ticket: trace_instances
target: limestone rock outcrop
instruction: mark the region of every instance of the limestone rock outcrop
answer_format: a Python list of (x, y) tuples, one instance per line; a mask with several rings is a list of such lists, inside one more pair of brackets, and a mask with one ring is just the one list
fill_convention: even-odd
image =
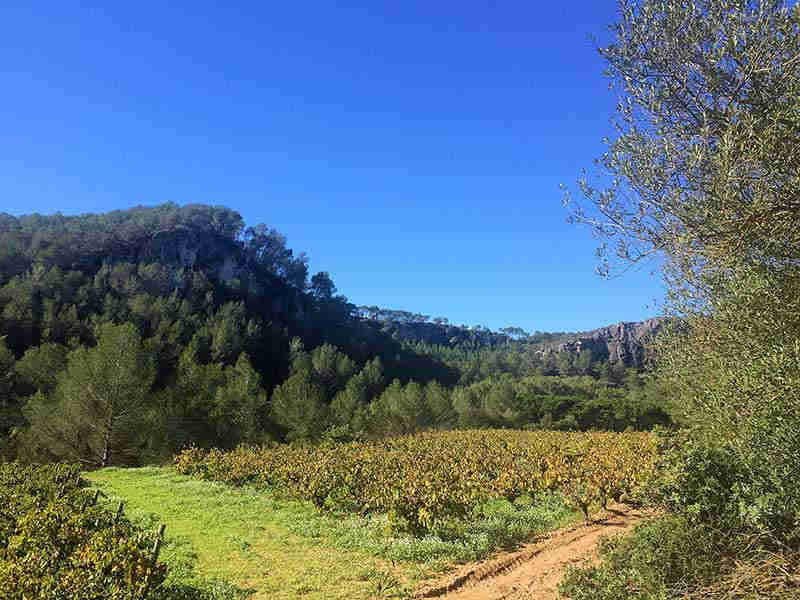
[(641, 322), (622, 322), (604, 327), (582, 334), (574, 340), (567, 341), (550, 348), (550, 351), (579, 353), (587, 349), (591, 351), (594, 360), (607, 360), (613, 364), (621, 363), (628, 367), (641, 367), (645, 361), (646, 342), (663, 328), (664, 320), (659, 318), (652, 318)]

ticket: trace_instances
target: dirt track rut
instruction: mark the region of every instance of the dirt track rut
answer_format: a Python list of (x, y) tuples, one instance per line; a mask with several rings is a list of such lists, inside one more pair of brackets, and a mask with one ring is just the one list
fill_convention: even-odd
[(415, 598), (433, 598), (440, 600), (553, 600), (558, 598), (557, 586), (567, 565), (593, 558), (600, 538), (629, 530), (643, 517), (642, 513), (623, 505), (615, 505), (590, 522), (556, 531), (524, 545), (521, 549), (482, 562), (464, 566), (455, 573), (423, 589)]

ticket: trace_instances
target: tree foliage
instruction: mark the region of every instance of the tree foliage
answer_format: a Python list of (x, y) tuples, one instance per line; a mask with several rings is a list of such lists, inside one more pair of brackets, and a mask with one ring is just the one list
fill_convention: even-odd
[[(559, 341), (565, 334), (536, 332), (529, 336), (514, 326), (499, 334), (482, 327), (456, 327), (444, 319), (374, 307), (360, 316), (325, 271), (308, 278), (307, 258), (289, 248), (284, 235), (265, 225), (246, 227), (237, 212), (223, 207), (165, 205), (97, 215), (0, 217), (0, 456), (34, 461), (81, 460), (94, 464), (138, 464), (163, 461), (186, 446), (227, 448), (274, 439), (353, 439), (435, 427), (532, 425), (542, 418), (535, 408), (489, 418), (488, 404), (466, 419), (453, 409), (453, 386), (467, 386), (505, 373), (518, 380), (533, 374), (602, 376), (601, 363), (539, 353), (539, 344)], [(121, 404), (107, 393), (92, 396), (86, 390), (109, 383), (110, 332), (125, 329), (127, 349), (114, 366), (128, 383)], [(572, 398), (550, 411), (556, 427), (591, 428), (582, 416), (584, 396), (568, 393)], [(618, 427), (620, 421), (603, 418), (604, 426)], [(621, 376), (608, 384), (622, 386)], [(111, 426), (101, 426), (114, 413)], [(636, 417), (625, 422), (638, 427)]]
[(35, 434), (39, 436), (39, 444), (55, 456), (71, 460), (80, 460), (92, 465), (107, 466), (115, 462), (126, 462), (136, 455), (136, 442), (155, 375), (154, 365), (144, 349), (140, 336), (132, 324), (115, 325), (105, 322), (96, 328), (97, 345), (91, 348), (80, 346), (67, 355), (67, 367), (60, 375), (51, 398), (45, 400), (41, 392), (33, 402), (28, 414), (34, 425)]
[[(575, 205), (573, 219), (589, 224), (612, 245), (622, 265), (660, 252), (676, 287), (695, 286), (702, 292), (714, 277), (725, 274), (732, 258), (762, 265), (797, 259), (800, 237), (796, 225), (800, 208), (796, 195), (799, 161), (796, 150), (800, 88), (800, 39), (798, 32), (798, 11), (781, 0), (701, 0), (693, 3), (659, 0), (623, 0), (619, 2), (620, 20), (611, 28), (616, 40), (598, 50), (606, 61), (611, 84), (620, 96), (616, 118), (616, 135), (597, 164), (611, 179), (611, 185), (605, 188), (585, 178), (580, 181), (582, 194), (592, 203), (592, 212)], [(611, 258), (604, 245), (600, 254)]]
[(611, 188), (599, 192), (583, 181), (583, 193), (594, 202), (595, 218), (577, 210), (575, 218), (591, 223), (600, 234), (620, 241), (618, 257), (634, 262), (653, 252), (663, 253), (674, 311), (686, 317), (670, 338), (662, 341), (662, 374), (677, 394), (678, 411), (703, 441), (733, 448), (739, 460), (750, 468), (749, 482), (738, 499), (751, 524), (771, 529), (779, 515), (791, 522), (800, 507), (794, 502), (800, 441), (794, 434), (800, 424), (796, 389), (800, 364), (796, 341), (800, 332), (796, 300), (798, 290), (800, 165), (796, 150), (800, 135), (800, 7), (773, 0), (704, 0), (697, 2), (646, 0), (620, 3), (620, 22), (612, 28), (617, 40), (600, 51), (609, 64), (609, 75), (622, 94), (617, 137), (599, 162), (614, 178)]
[[(724, 598), (735, 588), (743, 596), (796, 592), (800, 482), (800, 314), (796, 300), (800, 291), (800, 158), (800, 4), (774, 0), (620, 0), (614, 41), (599, 50), (608, 63), (610, 79), (620, 94), (616, 136), (598, 162), (602, 175), (610, 176), (610, 185), (579, 182), (591, 209), (574, 208), (573, 219), (588, 224), (616, 249), (617, 266), (625, 266), (657, 254), (663, 262), (669, 293), (668, 309), (681, 317), (657, 343), (659, 383), (672, 395), (673, 413), (687, 428), (668, 455), (671, 473), (654, 493), (675, 516), (640, 532), (608, 553), (605, 565), (572, 576), (570, 597), (629, 598), (631, 589), (641, 590), (640, 597)], [(681, 564), (674, 563), (679, 538), (698, 540), (687, 556), (681, 546)], [(613, 258), (601, 247), (601, 271), (607, 272)]]

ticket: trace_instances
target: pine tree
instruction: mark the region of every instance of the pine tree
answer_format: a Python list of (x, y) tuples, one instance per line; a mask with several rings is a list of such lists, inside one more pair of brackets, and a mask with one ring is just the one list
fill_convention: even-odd
[[(138, 425), (144, 421), (150, 389), (155, 377), (154, 365), (144, 351), (140, 337), (132, 323), (117, 325), (106, 323), (96, 327), (97, 344), (94, 348), (80, 347), (68, 354), (67, 369), (61, 374), (55, 393), (58, 405), (48, 424), (38, 423), (48, 429), (60, 429), (62, 434), (54, 437), (53, 441), (61, 440), (68, 447), (54, 450), (102, 467), (121, 461), (132, 453)], [(74, 435), (80, 430), (81, 436)], [(53, 419), (62, 423), (53, 423)]]

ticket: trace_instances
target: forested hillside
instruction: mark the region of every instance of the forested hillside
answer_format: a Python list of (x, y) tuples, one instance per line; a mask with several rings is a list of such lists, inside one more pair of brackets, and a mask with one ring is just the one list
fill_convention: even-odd
[(78, 459), (94, 464), (128, 464), (165, 458), (187, 445), (227, 447), (272, 439), (355, 438), (408, 432), (431, 427), (554, 425), (567, 429), (643, 427), (667, 420), (638, 375), (585, 349), (544, 347), (542, 343), (571, 339), (566, 334), (526, 333), (516, 326), (497, 333), (481, 328), (457, 327), (400, 311), (358, 309), (340, 294), (327, 272), (309, 276), (306, 254), (294, 252), (280, 233), (265, 226), (246, 227), (238, 213), (223, 207), (166, 205), (94, 215), (0, 217), (0, 430), (5, 454), (27, 460)]

